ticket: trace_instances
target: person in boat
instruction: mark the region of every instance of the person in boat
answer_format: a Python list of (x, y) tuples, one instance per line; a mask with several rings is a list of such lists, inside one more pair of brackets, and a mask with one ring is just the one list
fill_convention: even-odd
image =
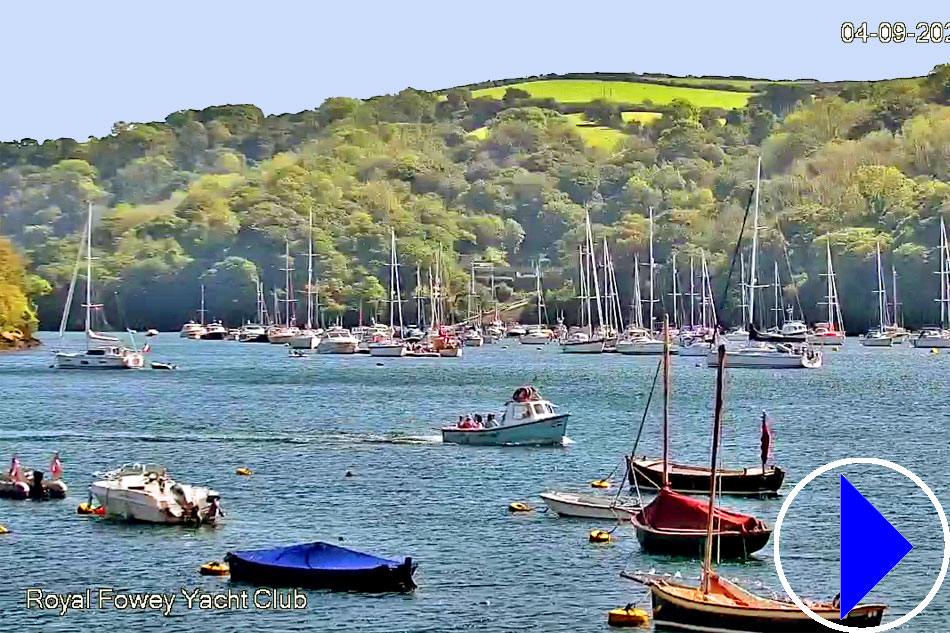
[(221, 506), (219, 497), (214, 497), (210, 499), (210, 504), (206, 516), (206, 521), (212, 522), (218, 518), (224, 518), (226, 515)]
[(474, 427), (477, 428), (485, 428), (481, 414), (475, 414), (474, 417)]
[(499, 426), (494, 413), (489, 413), (486, 420), (485, 424), (485, 428), (495, 428)]

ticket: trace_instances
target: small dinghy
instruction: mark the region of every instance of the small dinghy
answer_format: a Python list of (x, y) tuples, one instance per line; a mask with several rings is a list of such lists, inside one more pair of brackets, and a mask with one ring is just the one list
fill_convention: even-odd
[(151, 368), (157, 370), (174, 370), (178, 368), (178, 366), (170, 363), (158, 362), (151, 362)]
[(642, 508), (634, 501), (616, 499), (614, 495), (582, 495), (571, 493), (550, 491), (541, 494), (540, 496), (549, 509), (561, 516), (579, 518), (629, 520)]
[(371, 592), (411, 591), (416, 586), (412, 579), (416, 566), (408, 556), (403, 562), (374, 556), (323, 542), (315, 542), (282, 547), (226, 553), (225, 561), (229, 566), (232, 580), (277, 587), (302, 587)]
[(68, 491), (66, 484), (61, 480), (62, 472), (62, 463), (57, 452), (53, 457), (50, 468), (51, 479), (45, 479), (43, 471), (30, 469), (21, 469), (19, 459), (14, 454), (8, 473), (0, 475), (0, 498), (9, 498), (19, 500), (30, 499), (37, 500), (60, 499), (65, 498)]
[(557, 412), (557, 407), (547, 400), (543, 399), (534, 387), (526, 386), (517, 389), (509, 402), (505, 403), (505, 410), (499, 422), (491, 421), (482, 426), (470, 425), (463, 422), (455, 426), (441, 428), (443, 443), (491, 446), (516, 445), (554, 445), (563, 444), (569, 414)]

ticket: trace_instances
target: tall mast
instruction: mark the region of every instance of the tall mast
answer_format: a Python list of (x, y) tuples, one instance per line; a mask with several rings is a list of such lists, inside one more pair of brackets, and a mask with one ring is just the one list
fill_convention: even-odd
[(542, 316), (543, 298), (541, 284), (540, 261), (536, 262), (536, 285), (537, 299), (538, 321), (538, 326), (539, 332), (542, 328)]
[(897, 289), (897, 281), (896, 268), (892, 261), (892, 291), (893, 313), (893, 325), (896, 327), (900, 326), (899, 306), (901, 305), (898, 300)]
[(885, 309), (886, 302), (882, 269), (880, 249), (880, 243), (878, 240), (876, 247), (877, 277), (878, 288), (876, 292), (878, 296), (878, 301), (880, 330), (883, 334), (886, 322)]
[[(400, 283), (398, 267), (398, 258), (396, 248), (396, 240), (394, 230), (391, 230), (391, 241), (392, 265), (395, 293), (395, 299), (398, 312), (399, 338), (402, 338), (404, 329)], [(390, 317), (392, 320), (392, 304), (390, 307)], [(392, 323), (390, 328), (392, 332)]]
[(586, 275), (585, 277), (586, 261), (584, 251), (584, 246), (578, 244), (579, 266), (579, 292), (580, 322), (579, 326), (583, 329), (590, 323), (589, 314), (589, 310), (588, 293), (586, 289)]
[(205, 286), (203, 283), (200, 288), (200, 308), (199, 312), (200, 316), (200, 324), (203, 325), (205, 324), (205, 317), (206, 313), (205, 304)]
[(754, 304), (756, 284), (757, 252), (757, 235), (759, 227), (758, 219), (761, 170), (761, 155), (757, 163), (756, 181), (752, 240), (752, 250), (750, 266), (750, 271), (748, 313), (748, 324), (754, 324)]
[[(598, 327), (603, 329), (603, 314), (601, 304), (601, 298), (596, 267), (596, 259), (595, 261), (590, 221), (589, 210), (586, 215), (586, 221), (587, 241), (590, 252), (590, 257), (589, 257), (591, 277), (594, 291), (598, 317)], [(591, 334), (593, 337), (593, 327)]]
[(779, 329), (783, 312), (780, 300), (780, 285), (781, 283), (779, 273), (778, 262), (774, 260), (773, 281), (774, 306), (773, 310), (775, 317), (775, 327)]
[(655, 267), (654, 252), (654, 216), (653, 207), (650, 207), (649, 212), (649, 293), (650, 311), (649, 330), (651, 334), (654, 332), (654, 305), (655, 301), (654, 290), (654, 271)]
[(830, 247), (830, 235), (826, 234), (826, 252), (827, 290), (828, 316), (828, 323), (829, 327), (837, 330), (837, 323), (835, 318), (834, 291), (834, 287), (833, 272)]
[(673, 251), (672, 256), (672, 290), (671, 294), (673, 322), (674, 327), (676, 327), (678, 323), (677, 312), (677, 299), (679, 295), (677, 287), (676, 251)]
[(664, 488), (669, 485), (669, 411), (670, 389), (670, 356), (669, 333), (669, 318), (668, 314), (664, 314), (663, 343), (663, 377), (664, 397), (663, 420), (663, 462), (662, 485)]
[(695, 298), (696, 296), (694, 286), (694, 257), (691, 253), (690, 258), (690, 286), (689, 293), (690, 299), (689, 322), (689, 327), (694, 329), (695, 325), (694, 311), (695, 309)]
[(638, 254), (634, 254), (634, 259), (633, 300), (631, 305), (633, 312), (631, 319), (638, 328), (643, 328), (642, 298), (641, 296), (639, 270), (640, 263)]
[(311, 330), (313, 325), (313, 320), (312, 316), (313, 310), (313, 210), (311, 205), (309, 212), (309, 228), (308, 239), (309, 243), (308, 252), (307, 303), (306, 329)]
[(92, 230), (92, 205), (90, 201), (88, 204), (88, 214), (86, 244), (87, 273), (86, 284), (85, 319), (86, 343), (87, 351), (89, 346), (89, 335), (91, 331), (92, 287), (92, 269), (91, 265), (92, 257), (91, 252)]
[(947, 304), (950, 297), (950, 292), (948, 292), (948, 275), (947, 256), (948, 250), (944, 219), (941, 215), (940, 224), (940, 270), (939, 274), (940, 278), (940, 297), (939, 301), (941, 306), (941, 327), (946, 327), (947, 323)]
[(704, 562), (702, 572), (701, 589), (704, 595), (709, 592), (710, 579), (712, 568), (712, 556), (714, 519), (718, 474), (718, 452), (720, 440), (722, 411), (723, 407), (723, 387), (725, 360), (725, 347), (721, 345), (718, 349), (717, 366), (717, 375), (711, 461), (711, 480), (707, 524), (707, 531), (705, 543)]
[(604, 237), (602, 245), (603, 249), (604, 290), (604, 303), (607, 331), (613, 330), (613, 297), (611, 277), (608, 261), (609, 256), (606, 237)]

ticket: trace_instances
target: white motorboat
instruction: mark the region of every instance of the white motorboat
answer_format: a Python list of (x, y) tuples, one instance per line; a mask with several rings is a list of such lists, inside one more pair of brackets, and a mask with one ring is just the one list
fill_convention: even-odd
[(544, 345), (550, 343), (553, 339), (553, 332), (548, 329), (536, 326), (528, 330), (519, 339), (520, 344), (532, 345)]
[(444, 443), (490, 446), (513, 445), (545, 445), (562, 444), (566, 431), (569, 414), (557, 412), (557, 407), (547, 400), (543, 399), (533, 387), (520, 387), (515, 392), (511, 401), (506, 404), (505, 410), (499, 422), (492, 426), (474, 427), (453, 426), (441, 428)]
[(407, 351), (407, 345), (400, 341), (393, 339), (374, 342), (370, 343), (368, 347), (370, 355), (376, 357), (401, 357), (406, 355)]
[[(756, 343), (733, 350), (726, 350), (726, 365), (730, 368), (819, 368), (822, 364), (822, 353), (805, 346), (794, 346), (786, 343), (772, 344)], [(712, 349), (707, 356), (707, 363), (709, 367), (717, 367), (717, 349)]]
[(91, 493), (105, 509), (105, 516), (120, 519), (162, 524), (189, 524), (214, 523), (220, 515), (219, 494), (212, 489), (178, 483), (169, 478), (163, 466), (132, 464), (123, 466), (90, 486)]
[(292, 349), (316, 349), (321, 339), (319, 333), (311, 329), (302, 329), (295, 335), (289, 339), (288, 344)]
[[(691, 339), (686, 344), (678, 346), (675, 353), (681, 356), (693, 356), (691, 357), (707, 356), (713, 349), (711, 342), (703, 339)], [(674, 353), (672, 349), (670, 353)]]
[(724, 338), (730, 342), (748, 342), (749, 338), (749, 332), (743, 327), (738, 327), (732, 329), (725, 334)]
[(228, 336), (228, 331), (221, 322), (214, 322), (205, 326), (204, 331), (200, 337), (203, 340), (225, 340)]
[(518, 323), (514, 323), (509, 325), (506, 331), (506, 335), (510, 338), (517, 338), (525, 335), (527, 331), (526, 327)]
[(603, 353), (606, 346), (605, 339), (597, 337), (592, 338), (583, 332), (574, 332), (567, 337), (561, 344), (561, 351), (565, 353)]
[(917, 336), (911, 339), (915, 348), (950, 348), (950, 331), (937, 328), (924, 328)]
[(862, 346), (869, 347), (892, 347), (894, 343), (894, 339), (878, 329), (873, 329), (868, 331), (868, 333), (859, 337), (859, 341)]
[(182, 326), (180, 333), (180, 337), (195, 340), (201, 338), (205, 330), (204, 326), (194, 321), (189, 321)]
[[(648, 335), (637, 338), (624, 339), (617, 342), (616, 349), (617, 352), (625, 355), (659, 355), (663, 353), (664, 347), (663, 341)], [(679, 350), (678, 346), (670, 345), (670, 354), (677, 354)]]
[(109, 346), (107, 347), (93, 347), (81, 352), (72, 353), (60, 352), (55, 355), (57, 368), (64, 369), (138, 369), (144, 367), (144, 353), (120, 346)]
[(158, 335), (159, 331), (155, 329), (148, 329), (146, 332), (145, 336), (148, 337), (154, 337)]
[(273, 326), (267, 330), (267, 334), (268, 342), (272, 344), (286, 345), (290, 344), (291, 340), (299, 334), (299, 329), (296, 327), (284, 325), (285, 326)]
[(463, 342), (466, 347), (480, 347), (484, 345), (485, 341), (484, 337), (478, 329), (473, 329), (465, 332), (463, 336)]
[(814, 330), (806, 336), (806, 340), (809, 344), (822, 346), (843, 345), (846, 339), (845, 333), (832, 328), (825, 324), (817, 324)]
[(269, 342), (268, 338), (267, 329), (263, 325), (249, 323), (244, 325), (240, 330), (238, 336), (239, 342), (261, 342), (265, 343)]
[(567, 517), (609, 520), (626, 521), (633, 517), (641, 508), (636, 502), (628, 500), (618, 500), (615, 495), (583, 495), (571, 493), (554, 491), (550, 491), (539, 494), (548, 508), (560, 516)]
[(316, 348), (317, 353), (322, 354), (355, 354), (360, 341), (347, 330), (344, 328), (337, 326), (328, 329)]

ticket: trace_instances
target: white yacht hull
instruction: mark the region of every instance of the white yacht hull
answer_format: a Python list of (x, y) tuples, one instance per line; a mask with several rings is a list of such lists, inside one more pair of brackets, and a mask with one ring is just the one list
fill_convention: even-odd
[(320, 342), (320, 338), (315, 335), (303, 335), (299, 336), (295, 336), (290, 339), (288, 343), (291, 348), (296, 349), (316, 349)]
[[(662, 355), (664, 350), (664, 345), (662, 341), (635, 341), (618, 341), (616, 348), (618, 353), (626, 355)], [(679, 348), (674, 345), (670, 345), (670, 353), (675, 354), (679, 353)]]
[(467, 347), (480, 347), (484, 345), (484, 338), (480, 336), (475, 337), (466, 337), (464, 340), (464, 345)]
[(677, 352), (679, 356), (701, 357), (699, 356), (706, 357), (712, 350), (712, 344), (705, 342), (695, 343), (679, 347)]
[(374, 343), (369, 345), (369, 352), (372, 357), (401, 357), (406, 355), (406, 348), (403, 344), (397, 343), (390, 344), (386, 343)]
[(540, 496), (549, 509), (560, 516), (569, 517), (623, 521), (628, 520), (639, 511), (639, 507), (632, 503), (620, 503), (615, 505), (615, 495), (604, 496), (584, 495), (556, 492), (544, 492)]
[(355, 354), (358, 346), (358, 341), (342, 341), (327, 339), (322, 339), (316, 349), (317, 353), (322, 354)]
[(446, 348), (438, 350), (440, 357), (459, 358), (462, 356), (462, 347), (455, 348)]
[(484, 429), (459, 429), (452, 427), (442, 429), (443, 443), (490, 446), (515, 445), (547, 445), (562, 444), (566, 431), (569, 414), (560, 414), (543, 419)]
[(809, 344), (816, 345), (843, 345), (845, 341), (845, 333), (834, 332), (836, 333), (814, 334), (809, 335), (805, 338)]
[(885, 336), (886, 337), (861, 337), (859, 340), (861, 345), (867, 347), (892, 347), (893, 343), (893, 339)]
[[(731, 351), (726, 350), (726, 367), (731, 368), (761, 368), (768, 369), (819, 368), (822, 363), (822, 357), (820, 352), (814, 352), (812, 356), (766, 351), (747, 351), (743, 350)], [(707, 355), (707, 363), (709, 367), (716, 367), (718, 362), (718, 352), (714, 350)]]
[(915, 348), (950, 348), (950, 338), (927, 336), (921, 336), (912, 340)]
[(606, 345), (605, 340), (594, 340), (596, 341), (576, 342), (563, 342), (561, 345), (561, 351), (565, 353), (573, 353), (596, 354), (603, 353)]
[(533, 345), (543, 345), (548, 344), (551, 340), (550, 336), (538, 334), (525, 334), (519, 338), (520, 344)]
[(101, 356), (89, 355), (82, 353), (57, 353), (55, 357), (57, 369), (80, 369), (93, 370), (136, 369), (144, 367), (144, 355), (140, 353), (132, 353), (122, 356), (105, 355)]

